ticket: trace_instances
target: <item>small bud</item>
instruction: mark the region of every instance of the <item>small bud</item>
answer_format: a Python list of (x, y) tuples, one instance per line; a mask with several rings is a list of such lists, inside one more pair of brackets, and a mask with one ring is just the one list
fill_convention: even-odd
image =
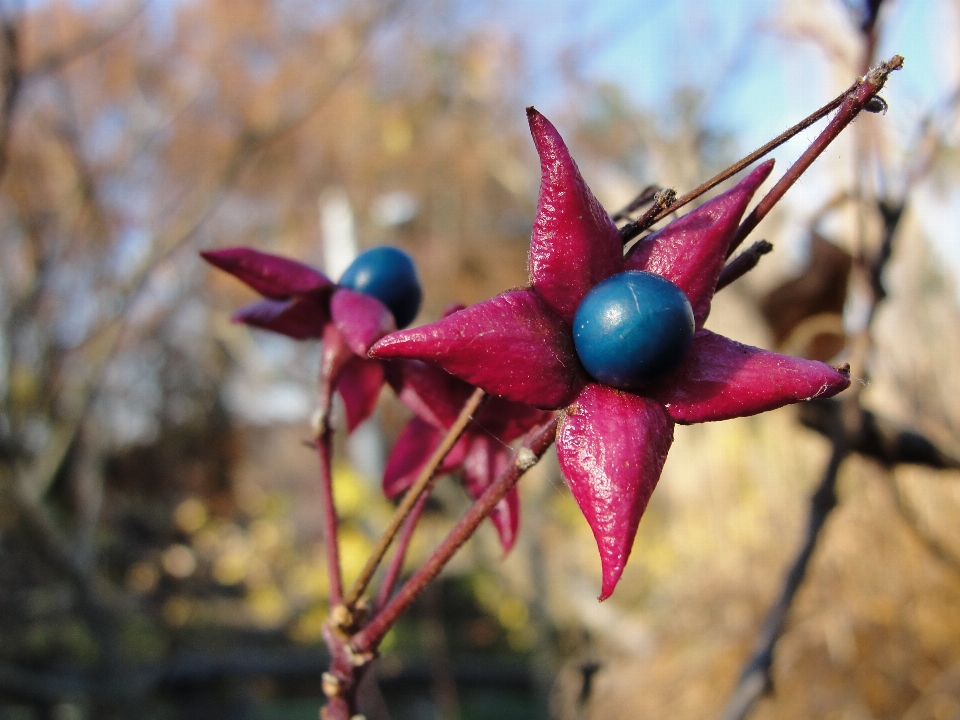
[(315, 437), (320, 437), (326, 428), (327, 413), (319, 407), (314, 413), (311, 419), (310, 423)]
[(515, 463), (520, 470), (525, 471), (529, 469), (535, 465), (537, 461), (537, 457), (529, 448), (521, 447), (518, 451)]
[(331, 618), (335, 626), (340, 630), (349, 628), (353, 625), (354, 619), (353, 615), (347, 607), (343, 604), (339, 604), (331, 609)]
[(664, 208), (668, 207), (676, 200), (677, 194), (675, 190), (671, 188), (666, 188), (656, 193), (654, 199), (654, 203), (657, 208)]
[(346, 647), (346, 653), (352, 665), (356, 667), (362, 667), (372, 662), (375, 657), (374, 653), (367, 651), (359, 651), (349, 644)]
[(324, 672), (322, 675), (322, 689), (325, 696), (329, 698), (333, 698), (338, 696), (340, 692), (341, 686), (340, 680), (332, 673), (328, 672)]

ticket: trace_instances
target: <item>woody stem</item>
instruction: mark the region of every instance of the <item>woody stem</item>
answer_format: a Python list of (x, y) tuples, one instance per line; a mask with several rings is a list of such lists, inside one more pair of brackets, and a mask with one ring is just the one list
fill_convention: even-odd
[(883, 62), (855, 83), (854, 87), (845, 94), (839, 109), (825, 129), (741, 223), (730, 245), (727, 256), (734, 251), (824, 150), (864, 109), (869, 101), (882, 89), (891, 72), (901, 69), (904, 59), (896, 54), (890, 61)]
[(555, 440), (558, 420), (556, 414), (551, 420), (528, 433), (516, 454), (513, 462), (482, 494), (449, 533), (445, 539), (422, 566), (372, 619), (369, 623), (351, 639), (350, 644), (357, 653), (373, 652), (386, 633), (424, 588), (442, 569), (457, 551), (472, 535), (497, 504), (516, 484), (522, 475), (538, 461)]
[(852, 115), (840, 127), (836, 128), (833, 137), (861, 111), (868, 100), (880, 90), (890, 72), (898, 69), (902, 66), (903, 58), (895, 55), (889, 62), (883, 63), (865, 77), (859, 79), (848, 89), (806, 118), (691, 191), (651, 214), (649, 212), (637, 221), (624, 226), (620, 229), (622, 242), (628, 242), (663, 218), (675, 212), (791, 139), (804, 130), (825, 117), (856, 95), (862, 95), (864, 86), (871, 86), (871, 78), (879, 72), (883, 79), (868, 92), (862, 102)]
[[(333, 494), (331, 466), (332, 446), (332, 429), (329, 422), (331, 392), (322, 392), (318, 414), (319, 422), (315, 432), (314, 445), (318, 454), (320, 470), (321, 509), (322, 511), (326, 550), (327, 571), (329, 579), (331, 607), (338, 605), (342, 600), (342, 575), (339, 558), (338, 525), (338, 518)], [(322, 377), (321, 382), (326, 380)]]
[(390, 598), (402, 570), (408, 547), (429, 495), (429, 492), (423, 492), (404, 523), (403, 529), (397, 542), (397, 548), (388, 566), (377, 596), (375, 608), (382, 608)]
[(352, 608), (357, 602), (368, 586), (375, 572), (401, 527), (420, 497), (429, 486), (440, 464), (449, 451), (457, 441), (485, 397), (484, 391), (477, 388), (466, 403), (457, 419), (447, 432), (414, 483), (408, 491), (394, 513), (387, 528), (382, 535), (361, 573), (348, 592), (343, 601), (348, 608)]

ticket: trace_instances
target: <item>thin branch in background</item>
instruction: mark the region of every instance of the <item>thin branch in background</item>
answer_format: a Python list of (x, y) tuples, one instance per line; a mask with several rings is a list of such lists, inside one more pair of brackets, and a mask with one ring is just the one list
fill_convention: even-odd
[(960, 574), (960, 556), (957, 552), (933, 535), (926, 526), (913, 506), (905, 496), (895, 476), (890, 474), (890, 483), (896, 507), (907, 526), (918, 540), (926, 547), (929, 552), (943, 564), (955, 572)]
[[(260, 151), (304, 121), (309, 116), (318, 111), (355, 68), (376, 26), (391, 16), (403, 3), (397, 0), (388, 6), (382, 7), (364, 22), (365, 42), (356, 51), (350, 62), (316, 92), (310, 102), (294, 116), (280, 120), (274, 127), (255, 135), (249, 134), (242, 136), (230, 158), (224, 166), (215, 185), (215, 190), (202, 200), (200, 210), (187, 222), (175, 228), (157, 243), (157, 248), (132, 277), (118, 289), (122, 298), (113, 314), (91, 332), (91, 337), (104, 335), (95, 357), (86, 359), (87, 364), (96, 368), (77, 405), (77, 415), (60, 424), (51, 435), (51, 440), (57, 440), (54, 447), (45, 448), (38, 456), (47, 471), (39, 482), (47, 485), (61, 466), (67, 451), (79, 432), (83, 421), (99, 395), (111, 359), (115, 357), (125, 335), (130, 309), (145, 289), (153, 271), (163, 261), (192, 240), (226, 198), (227, 192)], [(42, 302), (51, 285), (49, 273), (39, 272), (37, 284), (26, 299), (33, 308)], [(97, 47), (108, 40), (135, 17), (135, 13), (105, 34)], [(24, 314), (27, 308), (14, 308), (14, 315)], [(84, 51), (88, 52), (96, 48), (92, 42)]]
[(868, 268), (870, 284), (874, 296), (878, 302), (886, 298), (886, 292), (882, 280), (882, 273), (892, 254), (893, 243), (900, 221), (903, 216), (907, 201), (891, 202), (880, 200), (876, 203), (878, 212), (883, 222), (883, 233), (879, 250)]
[(4, 87), (2, 96), (0, 96), (0, 180), (5, 175), (9, 160), (10, 137), (12, 130), (13, 118), (23, 79), (20, 46), (20, 30), (17, 17), (18, 13), (3, 11), (0, 23), (0, 42), (2, 46), (4, 65), (2, 73)]
[(67, 64), (88, 54), (95, 52), (132, 24), (146, 9), (148, 2), (144, 1), (135, 4), (132, 10), (124, 15), (119, 20), (108, 27), (80, 38), (67, 47), (59, 49), (50, 53), (33, 63), (30, 67), (24, 68), (24, 80), (32, 80), (40, 76), (56, 72)]
[(753, 651), (742, 672), (733, 695), (722, 716), (722, 720), (744, 720), (750, 713), (757, 701), (772, 689), (772, 663), (775, 646), (782, 633), (795, 596), (803, 581), (810, 561), (827, 518), (837, 503), (835, 491), (839, 468), (847, 454), (841, 430), (833, 443), (831, 456), (819, 485), (811, 499), (806, 534), (799, 550), (784, 579), (779, 597), (769, 612), (759, 634)]
[[(843, 429), (845, 434), (844, 441), (851, 452), (876, 461), (888, 468), (904, 464), (917, 465), (939, 470), (960, 470), (960, 460), (939, 448), (934, 442), (915, 430), (898, 425), (865, 409), (861, 409), (856, 423)], [(828, 438), (832, 437), (840, 417), (842, 402), (831, 399), (826, 400), (818, 399), (799, 405), (799, 419), (802, 424)]]

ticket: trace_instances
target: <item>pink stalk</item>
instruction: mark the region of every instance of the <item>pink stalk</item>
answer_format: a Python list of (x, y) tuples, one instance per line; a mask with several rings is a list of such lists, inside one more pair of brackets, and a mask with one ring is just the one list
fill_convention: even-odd
[(397, 547), (394, 555), (388, 567), (380, 588), (375, 606), (378, 609), (383, 607), (389, 599), (401, 573), (409, 545), (423, 510), (429, 497), (429, 492), (424, 492), (413, 507), (405, 522), (402, 532), (397, 541)]
[[(320, 420), (315, 435), (314, 444), (318, 454), (320, 469), (321, 513), (322, 511), (327, 566), (330, 590), (330, 606), (334, 607), (341, 604), (343, 596), (342, 574), (339, 559), (338, 518), (333, 495), (331, 466), (332, 448), (332, 431), (328, 419), (330, 408), (330, 393), (325, 392), (321, 394)], [(321, 378), (322, 384), (325, 378)]]
[(816, 159), (839, 134), (848, 125), (863, 111), (869, 102), (883, 87), (890, 73), (901, 68), (903, 63), (903, 58), (896, 54), (890, 61), (881, 63), (858, 81), (846, 95), (838, 111), (824, 130), (741, 223), (731, 243), (728, 254), (734, 251)]
[(478, 387), (468, 400), (456, 421), (448, 431), (413, 485), (406, 493), (360, 575), (351, 588), (343, 602), (349, 608), (353, 607), (362, 595), (405, 520), (419, 499), (425, 492), (441, 462), (459, 438), (485, 397), (485, 393)]
[(399, 591), (371, 620), (363, 629), (353, 636), (350, 643), (356, 654), (360, 655), (373, 653), (385, 634), (430, 581), (435, 578), (456, 552), (472, 535), (497, 504), (518, 481), (523, 474), (538, 461), (555, 440), (558, 420), (555, 415), (550, 421), (528, 433), (515, 457), (514, 463), (493, 483), (485, 490), (418, 571), (407, 581)]

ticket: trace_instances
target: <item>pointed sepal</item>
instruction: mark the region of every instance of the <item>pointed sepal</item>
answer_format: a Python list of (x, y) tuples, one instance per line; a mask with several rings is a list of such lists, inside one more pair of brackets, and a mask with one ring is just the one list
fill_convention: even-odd
[(262, 252), (246, 247), (233, 247), (199, 253), (205, 260), (216, 267), (234, 276), (265, 297), (278, 300), (287, 299), (293, 296), (323, 290), (331, 290), (334, 286), (331, 280), (318, 270), (305, 264), (283, 257)]
[(753, 195), (772, 170), (773, 160), (760, 165), (734, 187), (670, 223), (661, 230), (640, 241), (627, 255), (625, 263), (627, 269), (647, 271), (660, 275), (674, 282), (687, 296), (693, 309), (697, 329), (701, 328), (709, 312), (710, 304), (733, 237), (743, 214)]
[(602, 588), (599, 600), (604, 600), (614, 591), (629, 557), (640, 520), (659, 478), (673, 439), (673, 423), (661, 404), (653, 400), (597, 384), (589, 384), (561, 418), (557, 436), (557, 453), (561, 470), (597, 541), (602, 567)]
[(654, 385), (649, 394), (664, 404), (667, 411), (676, 422), (690, 424), (752, 415), (809, 399), (831, 397), (850, 385), (849, 370), (836, 369), (821, 362), (797, 358), (745, 345), (703, 329), (695, 336), (691, 350), (679, 369)]
[(387, 335), (371, 349), (371, 356), (380, 359), (415, 359), (434, 363), (453, 375), (492, 394), (543, 409), (555, 409), (567, 405), (585, 384), (587, 377), (577, 357), (569, 328), (533, 290), (518, 290), (505, 293), (490, 300), (470, 307), (432, 324)]
[(531, 237), (528, 266), (531, 285), (560, 317), (568, 323), (572, 323), (575, 312), (586, 293), (597, 283), (622, 270), (622, 242), (617, 228), (584, 181), (564, 142), (554, 126), (542, 115), (531, 107), (527, 111), (529, 125), (541, 162), (541, 185), (536, 217)]

